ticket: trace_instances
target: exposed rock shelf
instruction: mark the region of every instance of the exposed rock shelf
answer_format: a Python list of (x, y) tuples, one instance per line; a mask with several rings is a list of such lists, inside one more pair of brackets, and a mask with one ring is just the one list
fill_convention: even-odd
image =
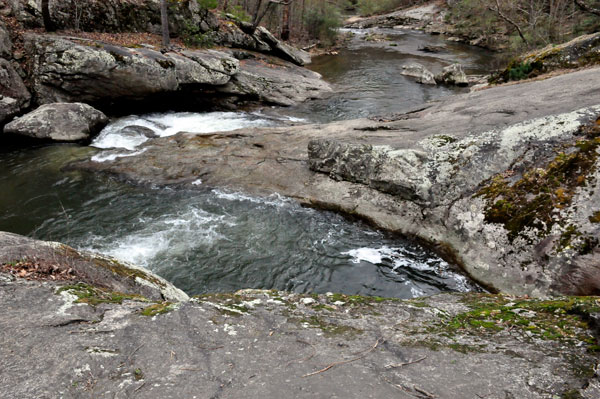
[[(578, 294), (599, 292), (597, 238), (600, 225), (596, 222), (600, 192), (594, 182), (598, 180), (596, 120), (600, 114), (600, 69), (596, 68), (536, 82), (505, 86), (448, 98), (410, 113), (377, 119), (273, 129), (256, 129), (200, 136), (183, 133), (167, 138), (152, 140), (143, 145), (143, 156), (135, 156), (102, 163), (83, 161), (74, 167), (114, 174), (139, 183), (190, 184), (200, 178), (207, 186), (222, 186), (255, 193), (280, 193), (305, 203), (339, 210), (368, 219), (380, 227), (425, 240), (463, 266), (469, 275), (490, 288), (514, 294), (544, 295), (548, 293)], [(518, 214), (520, 209), (527, 213), (529, 202), (544, 194), (538, 191), (514, 193), (508, 189), (523, 180), (533, 182), (529, 186), (548, 186), (549, 199), (528, 218)], [(498, 216), (497, 201), (507, 201), (524, 222), (514, 229)], [(545, 176), (556, 171), (556, 161), (565, 167), (555, 181), (530, 179), (536, 173)], [(528, 199), (523, 203), (513, 200), (514, 196)]]
[(50, 397), (143, 398), (188, 397), (269, 398), (281, 397), (308, 398), (326, 396), (353, 398), (435, 398), (450, 399), (461, 397), (516, 398), (598, 397), (600, 384), (594, 372), (597, 362), (594, 332), (586, 326), (598, 309), (597, 298), (586, 298), (543, 301), (481, 295), (443, 295), (406, 301), (339, 295), (305, 296), (274, 291), (251, 291), (203, 296), (184, 303), (153, 302), (84, 285), (66, 285), (25, 281), (0, 273), (0, 304), (3, 310), (0, 325), (1, 396), (6, 399)]

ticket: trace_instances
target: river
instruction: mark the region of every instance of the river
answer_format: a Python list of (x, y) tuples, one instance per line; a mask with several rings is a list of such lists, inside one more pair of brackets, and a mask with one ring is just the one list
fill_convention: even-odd
[[(321, 293), (330, 292), (408, 298), (450, 291), (470, 291), (478, 288), (451, 266), (429, 251), (412, 242), (371, 228), (364, 224), (333, 213), (304, 208), (290, 200), (276, 196), (261, 198), (205, 187), (198, 181), (198, 191), (157, 187), (137, 187), (102, 176), (60, 170), (67, 163), (91, 153), (91, 148), (74, 145), (48, 145), (23, 148), (8, 145), (0, 151), (0, 230), (64, 242), (77, 248), (97, 251), (148, 267), (190, 294), (233, 291), (244, 287)], [(452, 62), (461, 62), (470, 73), (480, 73), (490, 68), (493, 58), (481, 50), (446, 42), (442, 38), (414, 32), (383, 30), (375, 32), (388, 38), (383, 42), (364, 41), (365, 32), (357, 32), (348, 46), (337, 55), (316, 57), (311, 67), (333, 85), (335, 91), (326, 97), (291, 108), (267, 108), (250, 113), (169, 113), (131, 116), (113, 121), (91, 145), (109, 150), (95, 155), (98, 163), (134, 150), (151, 135), (166, 136), (182, 131), (201, 133), (283, 123), (323, 122), (397, 112), (465, 89), (423, 86), (399, 74), (399, 66), (406, 62), (420, 62), (435, 72)], [(440, 50), (433, 55), (419, 50), (425, 46), (436, 46)], [(145, 132), (127, 130), (132, 125), (145, 127)]]

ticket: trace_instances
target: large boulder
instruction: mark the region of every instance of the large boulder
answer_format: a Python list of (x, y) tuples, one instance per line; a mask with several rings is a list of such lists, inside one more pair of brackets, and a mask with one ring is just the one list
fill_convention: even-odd
[(432, 85), (436, 85), (435, 75), (425, 67), (423, 65), (416, 63), (410, 63), (402, 66), (401, 75), (408, 76), (416, 78), (417, 83)]
[(14, 265), (16, 270), (20, 262), (26, 266), (20, 272), (25, 276), (29, 273), (34, 276), (46, 276), (50, 279), (57, 278), (81, 282), (121, 293), (133, 295), (140, 295), (148, 299), (155, 300), (186, 301), (188, 296), (162, 278), (141, 267), (119, 261), (113, 258), (90, 252), (78, 251), (62, 243), (42, 241), (6, 232), (0, 232), (0, 265)]
[(8, 134), (16, 134), (41, 139), (48, 139), (61, 142), (68, 142), (86, 140), (100, 131), (108, 122), (108, 118), (101, 112), (86, 104), (80, 103), (55, 103), (41, 106), (34, 111), (16, 119), (5, 126), (4, 132)]
[(435, 76), (436, 82), (449, 85), (464, 86), (469, 86), (469, 80), (463, 69), (461, 64), (453, 64), (444, 68), (441, 74)]
[(0, 58), (0, 126), (9, 121), (15, 116), (29, 106), (31, 96), (21, 78), (10, 62), (4, 59)]
[(26, 46), (31, 62), (34, 92), (39, 103), (84, 101), (92, 103), (113, 99), (142, 99), (153, 94), (178, 91), (190, 87), (225, 85), (238, 70), (239, 62), (227, 54), (212, 50), (185, 51), (165, 54), (146, 48), (130, 48), (115, 46), (100, 42), (65, 38), (55, 36), (27, 35)]

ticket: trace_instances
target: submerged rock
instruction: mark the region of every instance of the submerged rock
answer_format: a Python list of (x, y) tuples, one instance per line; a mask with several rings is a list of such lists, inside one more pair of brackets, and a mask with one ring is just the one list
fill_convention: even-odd
[(425, 67), (423, 65), (416, 63), (410, 63), (402, 66), (401, 74), (406, 76), (415, 77), (417, 82), (418, 83), (432, 85), (436, 85), (435, 75)]
[(86, 104), (80, 103), (55, 103), (44, 105), (33, 111), (23, 116), (16, 119), (4, 127), (4, 133), (21, 135), (39, 139), (45, 139), (62, 142), (67, 142), (87, 140), (100, 131), (108, 122), (108, 118), (101, 112)]

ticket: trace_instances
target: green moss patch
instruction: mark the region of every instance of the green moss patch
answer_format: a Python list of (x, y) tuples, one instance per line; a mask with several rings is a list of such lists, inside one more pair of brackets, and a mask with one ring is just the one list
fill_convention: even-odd
[(589, 217), (590, 222), (593, 223), (600, 223), (600, 211), (598, 211), (593, 214), (593, 215)]
[(505, 331), (516, 331), (539, 339), (560, 341), (566, 344), (578, 345), (582, 343), (587, 344), (589, 351), (594, 351), (598, 344), (598, 339), (591, 334), (587, 321), (591, 313), (600, 312), (600, 297), (572, 297), (547, 300), (521, 299), (515, 300), (506, 297), (481, 294), (477, 295), (466, 297), (465, 301), (471, 310), (457, 315), (451, 318), (437, 322), (429, 329), (433, 331), (438, 330), (449, 336), (453, 335), (459, 332), (480, 335), (496, 334)]
[[(522, 178), (515, 183), (511, 183), (509, 178), (502, 174), (495, 176), (488, 185), (480, 190), (476, 195), (488, 199), (488, 205), (485, 211), (485, 220), (490, 223), (498, 223), (504, 225), (511, 241), (522, 234), (527, 228), (536, 228), (544, 237), (556, 222), (560, 210), (570, 206), (577, 189), (588, 184), (588, 175), (593, 171), (599, 155), (597, 150), (600, 146), (600, 126), (593, 124), (581, 128), (578, 135), (582, 138), (559, 154), (544, 167), (530, 169), (522, 174)], [(566, 234), (557, 247), (559, 251), (570, 245), (571, 239), (582, 235), (565, 226)], [(589, 245), (577, 250), (589, 250)]]
[(77, 283), (79, 284), (63, 286), (57, 290), (57, 294), (63, 292), (67, 292), (78, 297), (75, 303), (85, 303), (92, 306), (96, 306), (102, 303), (112, 303), (121, 304), (124, 300), (147, 301), (147, 299), (140, 295), (134, 295), (111, 291), (101, 288), (95, 287), (82, 283)]
[(323, 331), (325, 336), (332, 337), (332, 336), (345, 335), (355, 336), (363, 333), (363, 330), (358, 329), (350, 326), (342, 325), (331, 323), (324, 319), (318, 316), (311, 316), (308, 318), (304, 318), (297, 320), (301, 323), (310, 325), (312, 327), (317, 328)]
[(165, 302), (157, 303), (149, 306), (143, 309), (140, 313), (142, 316), (153, 317), (161, 314), (165, 314), (169, 312), (174, 309), (174, 303), (166, 301)]

